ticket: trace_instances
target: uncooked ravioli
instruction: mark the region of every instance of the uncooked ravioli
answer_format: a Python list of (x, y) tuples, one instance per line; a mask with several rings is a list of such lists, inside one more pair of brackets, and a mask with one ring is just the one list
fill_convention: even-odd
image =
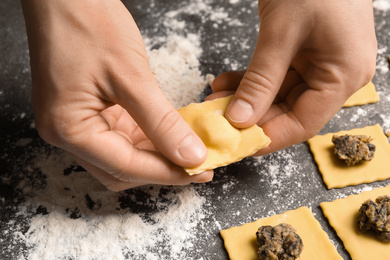
[(305, 207), (302, 207), (295, 210), (288, 211), (284, 213), (265, 218), (261, 218), (253, 222), (220, 231), (226, 249), (231, 260), (257, 260), (257, 251), (256, 232), (259, 227), (267, 225), (274, 226), (282, 223), (286, 223), (292, 226), (296, 229), (296, 233), (301, 237), (304, 245), (303, 250), (299, 258), (301, 260), (335, 260), (342, 259), (326, 233), (321, 227), (320, 223), (315, 218), (309, 208)]
[(206, 146), (208, 151), (208, 156), (205, 162), (197, 167), (184, 169), (191, 175), (196, 174), (204, 171), (233, 163), (253, 154), (259, 150), (269, 145), (271, 141), (264, 133), (262, 129), (256, 125), (243, 129), (239, 129), (232, 126), (224, 116), (227, 107), (233, 96), (230, 96), (200, 103), (194, 103), (178, 110), (181, 115), (194, 131), (202, 140)]
[(379, 188), (356, 195), (352, 195), (348, 197), (330, 202), (324, 202), (320, 204), (321, 207), (330, 224), (335, 230), (343, 242), (346, 249), (354, 260), (366, 260), (370, 259), (377, 260), (386, 260), (390, 259), (390, 244), (382, 242), (377, 239), (375, 235), (364, 232), (360, 232), (357, 223), (359, 209), (364, 202), (369, 199), (374, 200), (379, 196), (388, 195), (390, 194), (390, 186), (382, 188)]
[[(330, 133), (323, 135), (318, 135), (308, 140), (309, 145), (324, 182), (329, 189), (334, 188), (338, 188), (365, 183), (369, 183), (390, 178), (390, 144), (382, 129), (378, 124), (373, 126), (368, 126), (363, 128), (346, 131), (341, 131), (337, 133)], [(334, 134), (341, 135), (347, 134), (352, 135), (366, 135), (372, 138), (372, 143), (375, 145), (376, 149), (375, 155), (371, 161), (365, 162), (352, 166), (348, 166), (342, 161), (334, 155), (333, 150), (334, 145), (331, 140)]]

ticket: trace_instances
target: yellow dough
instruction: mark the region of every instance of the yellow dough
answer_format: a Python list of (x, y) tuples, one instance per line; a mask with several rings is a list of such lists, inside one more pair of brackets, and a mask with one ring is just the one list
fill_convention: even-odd
[(362, 105), (370, 103), (374, 103), (378, 102), (380, 98), (378, 93), (376, 92), (375, 85), (370, 81), (369, 83), (360, 89), (356, 92), (347, 100), (343, 106), (344, 107), (348, 107)]
[(291, 224), (297, 231), (303, 242), (303, 251), (298, 259), (303, 260), (333, 260), (342, 259), (335, 247), (331, 242), (326, 232), (322, 230), (321, 226), (308, 207), (302, 207), (295, 210), (285, 212), (285, 213), (265, 218), (260, 218), (254, 222), (245, 224), (241, 226), (229, 228), (220, 232), (222, 237), (224, 240), (225, 247), (231, 260), (257, 260), (257, 252), (256, 231), (260, 226), (269, 225), (274, 226), (283, 223)]
[(382, 241), (377, 240), (375, 235), (368, 233), (361, 233), (358, 228), (357, 223), (357, 218), (359, 209), (362, 203), (369, 199), (374, 201), (378, 196), (390, 194), (390, 186), (379, 188), (356, 195), (352, 195), (346, 198), (336, 200), (332, 202), (324, 202), (320, 204), (321, 207), (330, 224), (335, 230), (343, 242), (345, 247), (353, 260), (366, 260), (370, 259), (377, 260), (386, 260), (390, 259), (390, 244), (381, 242)]
[(271, 141), (264, 133), (262, 129), (256, 125), (245, 129), (237, 129), (230, 124), (224, 116), (227, 107), (232, 97), (231, 96), (201, 103), (194, 103), (178, 110), (181, 115), (190, 126), (206, 145), (208, 152), (208, 157), (204, 163), (197, 167), (184, 169), (191, 175), (200, 173), (206, 170), (212, 169), (238, 161), (248, 156), (269, 145)]
[[(378, 124), (373, 126), (369, 126), (359, 129), (355, 129), (348, 131), (343, 131), (336, 133), (330, 133), (323, 135), (318, 135), (308, 140), (309, 145), (322, 176), (324, 182), (329, 189), (333, 188), (337, 188), (383, 180), (390, 178), (390, 146), (386, 136), (385, 136), (381, 127)], [(371, 161), (365, 162), (351, 166), (347, 166), (344, 161), (337, 158), (333, 153), (333, 148), (334, 146), (331, 140), (334, 134), (341, 135), (347, 134), (356, 135), (365, 135), (369, 136), (373, 139), (372, 143), (376, 146), (374, 157)]]

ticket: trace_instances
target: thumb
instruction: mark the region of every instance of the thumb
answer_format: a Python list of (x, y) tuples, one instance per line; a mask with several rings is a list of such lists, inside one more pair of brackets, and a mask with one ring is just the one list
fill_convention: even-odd
[(272, 26), (265, 21), (261, 25), (257, 44), (253, 56), (247, 69), (232, 100), (227, 109), (226, 116), (229, 121), (235, 126), (241, 128), (245, 128), (256, 124), (265, 114), (273, 102), (287, 73), (289, 67), (298, 47), (296, 34), (289, 27), (282, 24), (278, 26), (274, 24), (275, 22), (271, 20)]
[(130, 77), (123, 85), (119, 87), (115, 94), (117, 98), (116, 102), (126, 109), (157, 149), (161, 153), (172, 162), (183, 167), (195, 167), (202, 163), (207, 157), (207, 149), (202, 141), (184, 120), (173, 106), (169, 102), (158, 86), (151, 73), (147, 64), (142, 71), (142, 76), (135, 80)]

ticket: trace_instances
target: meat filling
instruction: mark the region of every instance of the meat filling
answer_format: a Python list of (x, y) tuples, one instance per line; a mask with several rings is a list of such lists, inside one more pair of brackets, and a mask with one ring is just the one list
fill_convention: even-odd
[(375, 145), (371, 143), (372, 139), (364, 135), (350, 135), (346, 134), (341, 136), (335, 135), (332, 137), (332, 141), (334, 144), (334, 154), (340, 159), (345, 161), (348, 166), (352, 166), (356, 164), (360, 163), (364, 161), (369, 161), (373, 158), (376, 149)]
[(259, 248), (258, 249), (258, 255), (260, 260), (293, 260), (297, 258), (301, 253), (303, 248), (303, 244), (302, 240), (295, 230), (290, 224), (283, 223), (273, 227), (271, 226), (263, 226), (259, 228), (256, 234)]
[(364, 202), (359, 210), (358, 222), (359, 229), (363, 232), (370, 231), (374, 231), (378, 239), (389, 244), (390, 240), (390, 197), (386, 195), (377, 198), (375, 202), (368, 200)]

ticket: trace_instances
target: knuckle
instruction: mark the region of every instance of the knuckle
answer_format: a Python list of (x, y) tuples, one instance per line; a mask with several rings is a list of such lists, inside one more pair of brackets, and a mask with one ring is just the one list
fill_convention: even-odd
[(376, 69), (376, 55), (364, 55), (366, 56), (360, 58), (360, 61), (358, 65), (354, 67), (355, 72), (354, 75), (359, 75), (358, 79), (360, 79), (361, 84), (360, 88), (361, 87), (369, 82), (374, 76)]
[(147, 168), (147, 163), (142, 156), (137, 155), (137, 150), (130, 150), (126, 156), (126, 160), (119, 161), (111, 168), (106, 171), (119, 183), (131, 183), (140, 181), (140, 173), (142, 174), (143, 170)]
[(293, 133), (294, 135), (295, 136), (291, 136), (291, 140), (296, 140), (297, 143), (305, 141), (313, 137), (321, 130), (322, 126), (318, 121), (314, 119), (312, 120), (300, 120), (291, 114), (289, 115), (294, 118), (292, 118), (292, 122), (296, 122), (294, 127), (295, 131), (293, 131), (289, 134)]
[[(356, 84), (354, 87), (354, 92), (359, 89), (365, 85), (370, 81), (371, 81), (374, 76), (376, 69), (376, 55), (375, 55), (366, 54), (359, 57), (359, 61), (358, 64), (350, 64), (351, 68), (350, 68), (352, 72), (351, 75), (352, 78), (350, 82), (355, 82)], [(346, 84), (348, 85), (347, 81)]]
[(35, 126), (38, 133), (41, 138), (46, 142), (53, 145), (58, 146), (59, 142), (60, 136), (57, 129), (57, 125), (51, 116), (49, 116), (46, 114), (42, 114), (37, 116), (35, 116)]
[[(115, 95), (119, 98), (122, 94), (123, 89), (132, 92), (133, 89), (137, 89), (141, 87), (147, 87), (157, 85), (150, 71), (147, 60), (140, 54), (135, 53), (129, 60), (133, 61), (130, 65), (125, 61), (120, 62), (127, 65), (123, 66), (117, 66), (118, 61), (110, 60), (106, 61), (106, 80), (109, 81), (102, 84), (110, 95)], [(121, 88), (112, 88), (113, 84), (115, 86), (121, 86)]]
[(368, 83), (373, 78), (376, 71), (376, 59), (374, 55), (374, 58), (368, 58), (368, 61), (364, 64), (368, 64), (367, 65), (365, 68), (363, 75), (364, 78), (363, 79), (365, 83)]
[(183, 120), (179, 113), (175, 110), (172, 109), (165, 113), (161, 118), (156, 127), (154, 133), (158, 133), (159, 137), (157, 138), (161, 139), (162, 136), (165, 136), (175, 128), (181, 124), (182, 120)]
[(41, 138), (46, 142), (52, 145), (59, 147), (63, 147), (76, 144), (81, 141), (79, 137), (80, 133), (80, 127), (76, 127), (70, 118), (66, 117), (67, 112), (56, 109), (58, 110), (46, 113), (40, 113), (40, 115), (36, 116), (35, 121), (37, 131)]
[(272, 81), (265, 76), (253, 70), (247, 70), (243, 79), (241, 82), (241, 86), (244, 86), (243, 90), (249, 95), (253, 96), (260, 92), (261, 93), (268, 95), (272, 93), (273, 93), (273, 85)]

